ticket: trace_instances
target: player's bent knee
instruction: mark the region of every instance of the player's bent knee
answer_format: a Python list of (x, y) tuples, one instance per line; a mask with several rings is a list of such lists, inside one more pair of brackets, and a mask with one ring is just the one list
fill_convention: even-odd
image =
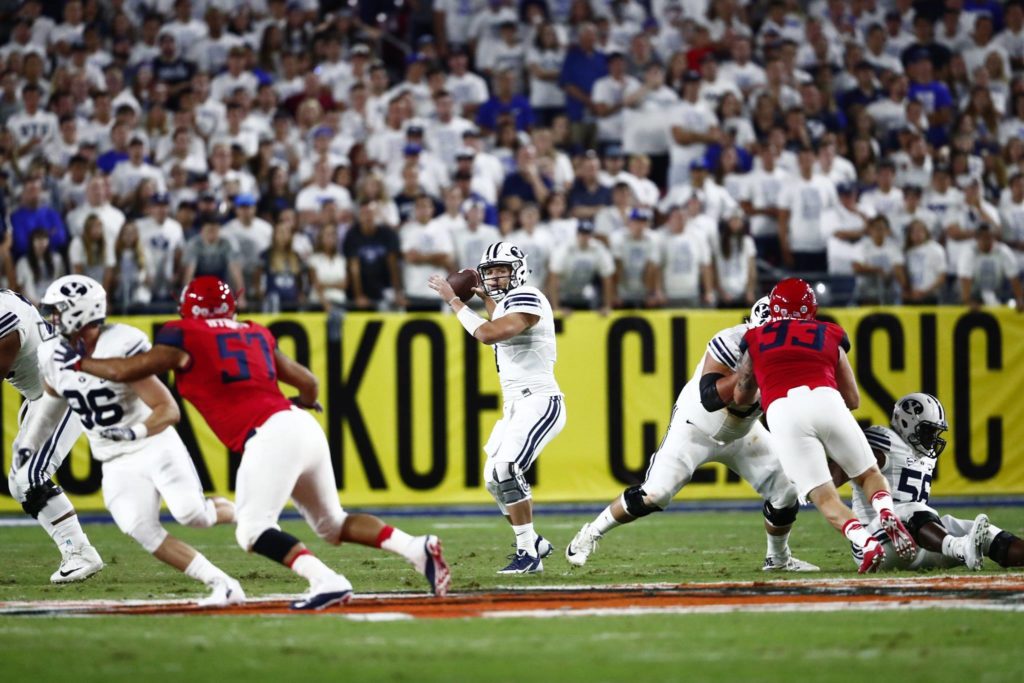
[(25, 492), (24, 498), (22, 502), (22, 507), (25, 512), (34, 518), (37, 518), (39, 514), (46, 506), (49, 500), (63, 493), (62, 489), (49, 480), (47, 480), (41, 485), (36, 487), (28, 488)]
[(150, 554), (154, 553), (164, 541), (169, 533), (161, 526), (157, 520), (147, 520), (136, 524), (125, 533), (132, 538)]
[(940, 518), (933, 512), (921, 510), (914, 513), (905, 522), (905, 527), (913, 538), (917, 539), (922, 528), (930, 522), (942, 527)]
[(789, 506), (780, 508), (774, 507), (770, 501), (764, 501), (763, 514), (768, 523), (777, 528), (791, 526), (795, 521), (800, 508), (799, 503), (795, 503)]
[(512, 505), (531, 499), (531, 489), (519, 467), (516, 463), (506, 463), (500, 462), (495, 464), (493, 477), (496, 483), (497, 499), (506, 506)]
[(653, 513), (663, 511), (671, 501), (671, 496), (666, 492), (660, 492), (656, 490), (647, 493), (643, 487), (635, 486), (625, 490), (623, 494), (623, 505), (630, 516), (636, 518), (643, 517)]
[(193, 528), (209, 528), (216, 524), (217, 518), (217, 512), (214, 503), (210, 500), (204, 498), (202, 506), (196, 507), (194, 506), (182, 511), (172, 511), (173, 516), (181, 524)]
[(987, 553), (988, 557), (1004, 568), (1014, 566), (1008, 560), (1008, 556), (1012, 542), (1018, 537), (1007, 531), (1001, 531), (992, 541)]

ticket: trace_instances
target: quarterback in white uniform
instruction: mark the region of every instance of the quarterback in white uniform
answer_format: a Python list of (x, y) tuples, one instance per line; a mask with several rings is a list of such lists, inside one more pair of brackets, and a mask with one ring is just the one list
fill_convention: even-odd
[(51, 536), (62, 554), (61, 566), (51, 575), (51, 582), (61, 584), (85, 579), (103, 569), (103, 562), (81, 528), (76, 512), (67, 496), (51, 479), (68, 454), (81, 432), (81, 428), (65, 405), (45, 395), (36, 352), (44, 339), (54, 335), (33, 305), (20, 295), (9, 290), (0, 290), (0, 374), (25, 398), (18, 415), (18, 432), (11, 449), (13, 455), (8, 484), (11, 495)]
[(490, 319), (486, 320), (460, 301), (444, 278), (433, 276), (428, 283), (451, 307), (467, 332), (483, 343), (494, 346), (498, 372), (503, 394), (503, 416), (495, 425), (484, 449), (487, 456), (484, 473), (486, 486), (515, 532), (517, 549), (509, 565), (498, 572), (504, 574), (536, 573), (543, 570), (542, 559), (552, 552), (551, 544), (537, 534), (533, 525), (531, 490), (524, 476), (546, 445), (563, 430), (566, 419), (563, 396), (555, 379), (556, 343), (553, 315), (549, 302), (540, 289), (525, 285), (529, 273), (526, 256), (520, 248), (509, 242), (498, 242), (487, 246), (477, 268), (484, 287), (475, 291), (485, 302)]
[[(973, 570), (980, 570), (985, 555), (1003, 567), (1024, 566), (1024, 540), (993, 525), (984, 513), (971, 520), (958, 519), (950, 515), (941, 515), (928, 505), (933, 471), (946, 442), (940, 436), (948, 429), (944, 408), (934, 396), (924, 393), (911, 393), (896, 401), (889, 427), (874, 425), (864, 431), (882, 472), (891, 487), (895, 511), (918, 544), (917, 553), (907, 561), (888, 551), (879, 569), (924, 569), (949, 568), (964, 565)], [(878, 516), (860, 488), (853, 483), (853, 510), (866, 529), (884, 545), (890, 541), (879, 524)], [(839, 468), (832, 467), (834, 481), (840, 484), (847, 480)], [(862, 562), (860, 548), (852, 546), (854, 560), (858, 565)]]
[[(62, 341), (57, 336), (41, 344), (37, 351), (46, 393), (70, 407), (88, 436), (93, 456), (102, 463), (102, 486), (104, 501), (118, 527), (154, 556), (213, 589), (211, 595), (198, 603), (202, 606), (224, 606), (243, 602), (245, 596), (239, 584), (190, 546), (168, 534), (159, 521), (161, 499), (165, 500), (174, 518), (183, 525), (200, 528), (235, 521), (234, 504), (224, 499), (206, 499), (187, 449), (172, 426), (180, 419), (179, 409), (168, 389), (154, 376), (128, 384), (110, 381), (63, 367), (53, 358)], [(125, 358), (150, 350), (148, 337), (136, 328), (119, 324), (105, 325), (107, 292), (97, 282), (80, 274), (61, 277), (49, 286), (41, 301), (41, 309), (50, 317), (58, 333), (79, 349), (84, 358)]]
[[(768, 300), (766, 296), (752, 306), (750, 322), (722, 330), (712, 338), (691, 379), (683, 388), (673, 408), (668, 429), (658, 450), (652, 457), (643, 484), (627, 489), (592, 521), (584, 525), (566, 548), (566, 558), (571, 565), (583, 566), (605, 533), (614, 528), (666, 508), (675, 496), (691, 479), (695, 470), (707, 462), (721, 462), (748, 482), (764, 499), (764, 521), (767, 537), (767, 553), (763, 566), (764, 571), (817, 571), (818, 567), (793, 557), (787, 541), (799, 507), (797, 491), (784, 473), (774, 448), (772, 436), (759, 421), (761, 411), (758, 405), (742, 410), (731, 403), (736, 367), (741, 354), (738, 346), (748, 328), (759, 326), (769, 320)], [(722, 394), (730, 398), (729, 403), (721, 399)]]

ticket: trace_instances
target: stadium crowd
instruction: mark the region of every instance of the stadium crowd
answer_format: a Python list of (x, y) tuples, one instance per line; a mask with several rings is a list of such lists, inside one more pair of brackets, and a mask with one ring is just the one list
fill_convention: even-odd
[(0, 210), (5, 219), (0, 247), (0, 276), (34, 303), (51, 280), (72, 271), (103, 281), (116, 311), (170, 311), (183, 283), (200, 274), (215, 274), (231, 282), (246, 309), (438, 309), (441, 303), (426, 285), (429, 275), (475, 266), (486, 244), (503, 238), (518, 244), (529, 256), (531, 279), (560, 308), (747, 306), (762, 293), (761, 283), (794, 273), (813, 280), (826, 304), (1024, 303), (1024, 0), (812, 0), (408, 0), (402, 1), (231, 0), (25, 0), (0, 21)]

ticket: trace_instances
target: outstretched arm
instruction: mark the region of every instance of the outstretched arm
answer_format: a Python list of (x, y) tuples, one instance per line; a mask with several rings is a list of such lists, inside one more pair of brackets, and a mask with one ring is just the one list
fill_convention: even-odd
[(737, 375), (733, 398), (735, 403), (739, 405), (752, 405), (756, 397), (758, 387), (756, 379), (753, 373), (752, 360), (748, 352), (744, 352), (742, 356), (736, 373)]
[[(78, 369), (82, 372), (113, 381), (123, 383), (135, 382), (149, 376), (185, 368), (189, 362), (189, 355), (181, 349), (158, 343), (148, 351), (131, 357), (112, 359), (81, 358), (72, 350), (77, 362), (67, 356), (62, 366)], [(65, 347), (65, 352), (71, 348)]]
[(150, 408), (151, 412), (144, 421), (136, 424), (109, 427), (100, 431), (102, 437), (116, 441), (130, 441), (157, 434), (174, 425), (180, 420), (180, 410), (168, 388), (154, 376), (150, 375), (143, 379), (130, 383), (131, 388), (144, 403)]
[(537, 324), (539, 316), (523, 312), (510, 313), (495, 320), (489, 321), (480, 316), (457, 297), (447, 280), (439, 276), (432, 276), (428, 284), (438, 294), (440, 298), (448, 303), (467, 332), (483, 343), (489, 345), (509, 339)]

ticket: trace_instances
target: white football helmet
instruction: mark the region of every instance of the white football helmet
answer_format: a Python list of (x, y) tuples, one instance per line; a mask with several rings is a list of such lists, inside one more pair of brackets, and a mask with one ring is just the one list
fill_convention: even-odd
[[(482, 285), (488, 295), (496, 302), (500, 302), (507, 295), (509, 291), (526, 284), (529, 272), (526, 254), (517, 246), (510, 242), (497, 242), (488, 246), (481, 257), (478, 267), (478, 271)], [(507, 266), (511, 268), (511, 272), (508, 284), (505, 288), (493, 287), (488, 282), (487, 270), (496, 266)]]
[(915, 392), (906, 395), (897, 400), (893, 410), (891, 425), (894, 431), (919, 454), (929, 457), (938, 457), (946, 445), (946, 441), (940, 437), (948, 428), (943, 407), (936, 397), (925, 393)]
[(747, 326), (752, 329), (762, 326), (770, 320), (771, 316), (771, 310), (769, 296), (763, 296), (755, 302), (750, 311), (750, 316), (747, 321)]
[(44, 318), (48, 319), (62, 336), (69, 337), (91, 323), (104, 321), (106, 314), (107, 295), (103, 287), (97, 282), (89, 277), (75, 274), (61, 277), (54, 281), (46, 290), (40, 302), (40, 310)]

